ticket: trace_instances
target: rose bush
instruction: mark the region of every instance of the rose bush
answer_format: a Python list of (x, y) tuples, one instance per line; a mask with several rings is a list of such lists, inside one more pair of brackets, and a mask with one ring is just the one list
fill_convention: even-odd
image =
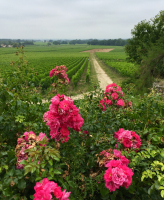
[(77, 131), (80, 131), (80, 129), (82, 126), (84, 122), (83, 118), (81, 117), (79, 113), (79, 109), (73, 104), (73, 100), (66, 96), (57, 94), (56, 96), (51, 99), (51, 103), (49, 107), (50, 110), (45, 113), (43, 117), (44, 122), (48, 125), (50, 129), (50, 135), (52, 140), (54, 137), (55, 141), (57, 141), (61, 140), (63, 142), (67, 142), (69, 138), (69, 132), (68, 127), (72, 128)]
[(100, 108), (104, 111), (106, 111), (106, 109), (110, 106), (115, 107), (113, 108), (127, 107), (131, 107), (132, 105), (131, 101), (128, 102), (125, 98), (124, 100), (122, 99), (124, 95), (121, 89), (121, 87), (114, 83), (111, 84), (107, 85), (105, 90), (103, 99), (100, 100), (100, 106), (101, 104)]

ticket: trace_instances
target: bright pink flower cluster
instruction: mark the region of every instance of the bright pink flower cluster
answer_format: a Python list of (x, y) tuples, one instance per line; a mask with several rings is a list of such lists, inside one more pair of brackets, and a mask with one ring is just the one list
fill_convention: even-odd
[(58, 184), (52, 181), (50, 181), (46, 178), (45, 178), (40, 182), (42, 183), (38, 182), (37, 182), (34, 188), (34, 189), (36, 193), (34, 195), (34, 200), (52, 200), (56, 199), (63, 200), (69, 200), (68, 197), (69, 197), (71, 192), (66, 192), (66, 190), (61, 191), (61, 187), (57, 185)]
[(56, 66), (55, 68), (50, 71), (50, 77), (52, 77), (54, 75), (58, 77), (58, 78), (62, 80), (62, 82), (61, 83), (65, 85), (67, 85), (69, 82), (69, 78), (68, 78), (66, 73), (67, 69), (64, 65), (60, 65), (62, 66)]
[[(111, 192), (114, 191), (120, 187), (124, 186), (127, 188), (129, 187), (132, 182), (132, 177), (134, 173), (132, 171), (128, 166), (129, 161), (126, 157), (121, 155), (121, 152), (117, 150), (113, 150), (113, 159), (109, 161), (106, 162), (105, 167), (108, 167), (104, 175), (105, 185)], [(99, 154), (106, 156), (111, 159), (111, 155), (106, 154), (106, 152), (102, 152)], [(115, 160), (116, 159), (118, 160)]]
[(105, 186), (110, 190), (110, 192), (114, 191), (120, 187), (125, 186), (127, 188), (131, 185), (132, 181), (132, 177), (134, 173), (133, 173), (131, 169), (125, 165), (122, 165), (120, 161), (118, 159), (117, 161), (113, 160), (111, 161), (110, 162), (110, 166), (106, 171), (104, 175), (105, 182)]
[(119, 86), (114, 83), (108, 85), (107, 84), (106, 89), (104, 93), (104, 98), (100, 100), (100, 106), (101, 104), (100, 108), (104, 111), (106, 111), (106, 110), (109, 106), (113, 106), (120, 107), (127, 106), (127, 107), (132, 105), (132, 103), (130, 102), (128, 102), (122, 99), (123, 97), (123, 93), (120, 86)]
[(48, 139), (49, 140), (46, 136), (45, 133), (40, 132), (39, 136), (36, 136), (34, 132), (30, 131), (31, 132), (25, 132), (19, 139), (18, 137), (16, 149), (15, 150), (17, 159), (17, 163), (16, 165), (17, 169), (24, 169), (24, 165), (19, 163), (22, 162), (20, 161), (27, 160), (28, 156), (27, 152), (26, 154), (25, 151), (27, 149), (29, 149), (35, 147), (36, 143), (38, 143), (41, 147), (41, 144), (39, 144), (39, 140), (40, 141), (44, 138), (46, 138), (48, 143)]
[(120, 128), (117, 133), (116, 131), (114, 136), (118, 141), (119, 143), (123, 144), (124, 147), (129, 149), (134, 148), (132, 149), (138, 150), (140, 148), (141, 144), (141, 140), (138, 134), (134, 134), (136, 133), (133, 131), (125, 130), (122, 128)]
[(99, 155), (101, 156), (102, 155), (104, 156), (103, 160), (105, 168), (106, 167), (110, 167), (110, 162), (114, 160), (119, 160), (119, 163), (120, 161), (122, 165), (124, 165), (128, 166), (129, 162), (129, 160), (124, 156), (120, 154), (122, 153), (118, 150), (114, 149), (115, 150), (109, 149), (107, 150), (103, 150), (102, 153), (101, 151)]
[(50, 130), (51, 139), (55, 138), (55, 141), (57, 141), (61, 140), (63, 144), (63, 142), (67, 142), (69, 138), (69, 132), (68, 127), (72, 128), (77, 131), (80, 131), (80, 129), (82, 126), (84, 122), (84, 121), (80, 114), (79, 113), (79, 109), (77, 109), (76, 105), (73, 104), (73, 100), (66, 96), (57, 94), (58, 95), (54, 96), (51, 100), (51, 103), (49, 107), (49, 111), (46, 112), (43, 117), (44, 122), (49, 126)]

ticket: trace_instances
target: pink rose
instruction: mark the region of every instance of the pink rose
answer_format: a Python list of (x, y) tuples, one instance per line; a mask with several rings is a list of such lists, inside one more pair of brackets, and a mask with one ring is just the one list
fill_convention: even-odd
[(116, 105), (119, 106), (123, 107), (125, 104), (123, 100), (121, 99), (118, 100)]
[(118, 95), (115, 91), (113, 94), (112, 92), (112, 96), (113, 100), (114, 100), (118, 99)]

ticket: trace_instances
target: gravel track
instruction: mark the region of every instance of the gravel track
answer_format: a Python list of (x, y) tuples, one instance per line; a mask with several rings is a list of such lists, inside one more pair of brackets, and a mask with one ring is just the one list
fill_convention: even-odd
[[(100, 66), (98, 62), (95, 57), (94, 58), (92, 53), (92, 59), (94, 66), (97, 76), (99, 83), (101, 89), (105, 90), (105, 89), (108, 84), (112, 84), (113, 82), (111, 79), (104, 71)], [(79, 94), (80, 95), (72, 96), (71, 97), (73, 100), (82, 99), (84, 98), (84, 94)], [(89, 92), (85, 93), (85, 94), (89, 94)]]

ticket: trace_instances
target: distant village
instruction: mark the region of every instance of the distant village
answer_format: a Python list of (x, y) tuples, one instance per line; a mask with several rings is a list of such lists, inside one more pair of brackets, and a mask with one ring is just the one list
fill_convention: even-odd
[(11, 48), (13, 47), (13, 45), (9, 45), (1, 44), (0, 46), (4, 48), (8, 47)]

